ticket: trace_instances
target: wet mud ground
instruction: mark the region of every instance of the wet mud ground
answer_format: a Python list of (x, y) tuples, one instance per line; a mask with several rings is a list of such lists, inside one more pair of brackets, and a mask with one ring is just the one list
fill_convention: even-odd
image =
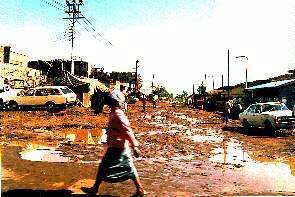
[[(142, 107), (140, 102), (129, 106), (127, 114), (139, 142), (142, 153), (141, 157), (135, 159), (135, 164), (147, 192), (147, 196), (197, 196), (250, 195), (295, 195), (295, 137), (292, 130), (285, 130), (279, 131), (275, 134), (262, 129), (254, 130), (246, 134), (237, 120), (231, 120), (229, 124), (225, 125), (219, 113), (177, 106), (172, 106), (166, 103), (162, 103), (155, 109), (148, 105), (146, 112), (142, 112)], [(109, 114), (107, 108), (103, 114), (95, 115), (89, 108), (75, 107), (66, 111), (53, 114), (45, 111), (12, 111), (0, 112), (1, 119), (0, 134), (1, 158), (1, 192), (3, 196), (25, 195), (32, 196), (87, 196), (79, 189), (83, 187), (90, 187), (94, 182), (99, 163), (105, 151), (104, 138), (103, 132), (107, 125)], [(106, 183), (102, 184), (97, 195), (104, 196), (132, 196), (135, 192), (135, 188), (131, 180), (120, 183), (112, 184)]]

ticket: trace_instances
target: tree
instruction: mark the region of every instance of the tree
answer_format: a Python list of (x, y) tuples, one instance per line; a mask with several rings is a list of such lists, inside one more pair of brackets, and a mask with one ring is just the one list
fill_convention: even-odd
[(187, 101), (187, 99), (188, 93), (185, 91), (183, 91), (182, 94), (178, 94), (175, 98), (178, 102), (182, 103)]
[(155, 87), (157, 88), (153, 91), (153, 94), (155, 94), (159, 96), (160, 97), (166, 97), (171, 98), (172, 95), (173, 97), (173, 94), (171, 94), (164, 88), (166, 87), (160, 86), (159, 87)]
[(201, 96), (205, 95), (206, 91), (206, 86), (204, 86), (203, 81), (200, 86), (199, 86), (197, 90), (199, 95), (203, 95)]

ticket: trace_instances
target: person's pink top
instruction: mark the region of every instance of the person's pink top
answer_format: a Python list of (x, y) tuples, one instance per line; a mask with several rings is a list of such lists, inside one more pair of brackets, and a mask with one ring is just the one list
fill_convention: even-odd
[(121, 108), (112, 108), (111, 111), (112, 115), (107, 129), (107, 143), (109, 147), (125, 148), (129, 146), (129, 142), (133, 148), (133, 146), (138, 146), (138, 141), (136, 140), (129, 121), (127, 117), (124, 113)]

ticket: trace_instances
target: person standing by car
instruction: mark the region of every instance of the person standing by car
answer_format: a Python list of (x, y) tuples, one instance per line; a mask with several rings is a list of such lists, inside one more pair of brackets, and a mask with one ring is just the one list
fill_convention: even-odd
[(224, 108), (223, 112), (223, 116), (225, 124), (226, 126), (228, 122), (229, 121), (229, 117), (231, 112), (230, 111), (230, 107), (228, 102), (226, 102)]
[(139, 157), (140, 153), (138, 146), (138, 141), (136, 140), (127, 116), (123, 113), (122, 106), (125, 100), (123, 93), (121, 95), (119, 90), (114, 90), (110, 93), (104, 93), (104, 100), (105, 104), (111, 108), (111, 118), (107, 130), (107, 142), (108, 146), (107, 151), (102, 160), (99, 166), (97, 175), (96, 180), (94, 184), (91, 188), (81, 187), (82, 191), (89, 194), (93, 194), (97, 193), (100, 185), (102, 181), (113, 183), (120, 182), (130, 179), (132, 179), (136, 187), (136, 196), (145, 196), (146, 192), (143, 187), (141, 183), (131, 155), (131, 151), (130, 147), (133, 149), (135, 157)]

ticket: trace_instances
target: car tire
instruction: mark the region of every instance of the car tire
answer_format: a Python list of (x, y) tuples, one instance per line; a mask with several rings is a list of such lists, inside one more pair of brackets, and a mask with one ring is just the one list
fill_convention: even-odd
[(9, 101), (8, 105), (8, 109), (14, 111), (19, 109), (19, 107), (16, 101)]
[(2, 98), (0, 98), (0, 110), (4, 110), (4, 103)]
[(247, 133), (251, 132), (250, 131), (251, 126), (250, 123), (246, 120), (248, 119), (243, 119), (243, 120), (242, 124), (244, 128), (244, 132)]
[(46, 108), (48, 112), (55, 112), (56, 110), (56, 104), (53, 102), (47, 102), (46, 104)]
[(266, 120), (264, 123), (265, 130), (272, 132), (274, 131), (274, 127), (273, 126), (269, 120)]

